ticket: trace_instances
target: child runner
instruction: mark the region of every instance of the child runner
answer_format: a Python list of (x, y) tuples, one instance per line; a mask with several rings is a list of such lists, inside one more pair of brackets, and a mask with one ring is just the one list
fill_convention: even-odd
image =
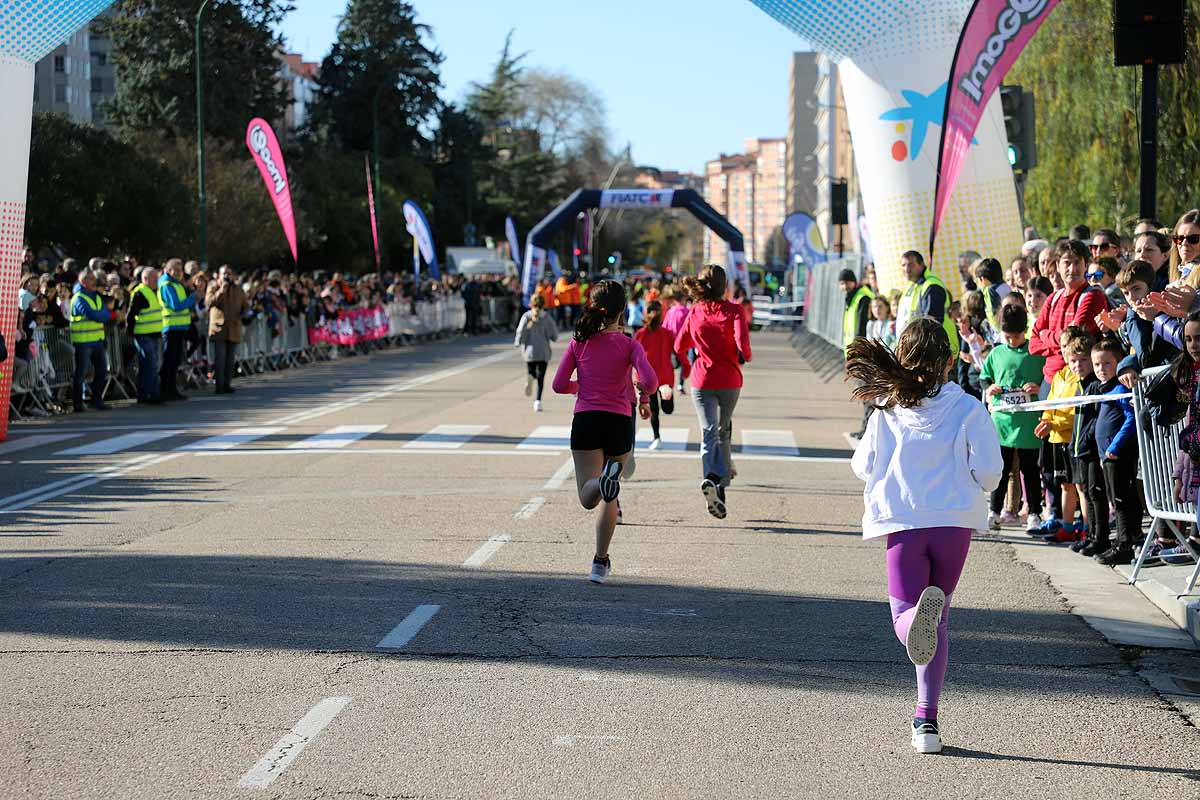
[(621, 332), (621, 320), (626, 308), (625, 291), (617, 281), (603, 280), (592, 288), (587, 306), (577, 323), (574, 335), (555, 374), (552, 387), (557, 394), (577, 394), (571, 433), (571, 445), (579, 500), (585, 509), (592, 509), (604, 501), (596, 526), (596, 548), (589, 579), (595, 583), (604, 583), (611, 571), (609, 549), (616, 522), (621, 471), (633, 450), (634, 427), (629, 396), (631, 370), (637, 370), (643, 395), (639, 398), (639, 413), (644, 419), (650, 416), (648, 395), (657, 389), (656, 373), (647, 360), (642, 346)]
[(956, 357), (940, 323), (924, 316), (913, 319), (900, 336), (894, 353), (877, 340), (857, 339), (846, 349), (847, 377), (859, 383), (854, 399), (877, 404), (851, 462), (856, 476), (865, 481), (863, 531), (864, 539), (887, 536), (886, 556), (889, 599), (894, 630), (916, 668), (917, 702), (911, 730), (911, 745), (920, 753), (939, 753), (943, 747), (937, 721), (938, 703), (947, 670), (949, 603), (963, 569), (973, 530), (985, 528), (988, 514), (985, 493), (998, 487), (1003, 464), (996, 430), (984, 407), (947, 378)]
[(675, 352), (681, 363), (686, 360), (688, 350), (694, 348), (696, 357), (691, 369), (692, 395), (702, 433), (701, 456), (704, 477), (701, 488), (709, 513), (721, 520), (727, 515), (725, 489), (731, 477), (732, 465), (731, 454), (732, 418), (743, 382), (739, 359), (749, 362), (752, 358), (748, 325), (741, 307), (725, 300), (727, 285), (726, 271), (716, 264), (703, 267), (698, 277), (684, 277), (684, 286), (695, 302), (674, 343)]
[(673, 386), (674, 373), (671, 358), (673, 351), (674, 336), (663, 326), (664, 313), (662, 303), (656, 299), (647, 303), (644, 327), (635, 333), (635, 340), (641, 344), (646, 353), (648, 361), (655, 371), (659, 389), (650, 395), (650, 419), (653, 435), (653, 439), (648, 449), (655, 450), (661, 447), (660, 410), (665, 414), (672, 414), (674, 409)]
[(550, 314), (545, 312), (545, 300), (542, 295), (536, 294), (531, 297), (531, 308), (522, 315), (516, 333), (514, 345), (523, 349), (522, 353), (527, 365), (527, 377), (525, 387), (525, 397), (531, 396), (535, 380), (537, 392), (533, 405), (534, 412), (542, 412), (542, 397), (547, 366), (551, 356), (551, 348), (550, 343), (557, 340), (557, 327)]

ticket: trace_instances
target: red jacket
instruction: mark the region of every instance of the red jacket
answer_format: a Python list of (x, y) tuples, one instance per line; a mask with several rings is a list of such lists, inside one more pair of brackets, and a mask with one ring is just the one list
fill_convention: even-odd
[(671, 357), (674, 341), (674, 336), (665, 327), (661, 326), (653, 330), (647, 327), (640, 328), (635, 334), (635, 340), (643, 346), (648, 360), (657, 375), (657, 383), (661, 386), (672, 386), (674, 381), (674, 370)]
[(1060, 337), (1063, 330), (1070, 325), (1083, 327), (1096, 336), (1100, 332), (1094, 318), (1109, 307), (1103, 290), (1085, 285), (1081, 289), (1073, 291), (1067, 289), (1056, 291), (1044, 305), (1031, 331), (1029, 349), (1031, 354), (1042, 356), (1046, 359), (1043, 372), (1047, 381), (1052, 381), (1054, 374), (1066, 365), (1061, 353)]
[(681, 363), (686, 362), (688, 349), (695, 348), (697, 356), (691, 371), (690, 382), (694, 388), (707, 389), (742, 388), (743, 381), (738, 359), (739, 353), (747, 363), (752, 359), (748, 326), (745, 314), (740, 306), (731, 302), (700, 301), (693, 305), (675, 341), (675, 351)]

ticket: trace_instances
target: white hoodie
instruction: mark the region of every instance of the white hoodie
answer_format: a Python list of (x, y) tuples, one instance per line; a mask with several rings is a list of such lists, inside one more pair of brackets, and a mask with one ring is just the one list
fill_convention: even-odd
[(866, 484), (864, 495), (863, 537), (869, 539), (899, 531), (933, 527), (958, 527), (976, 530), (986, 529), (988, 507), (986, 493), (996, 489), (1003, 468), (998, 437), (991, 416), (980, 401), (962, 391), (958, 384), (946, 383), (936, 395), (914, 408), (877, 409), (871, 416), (864, 435), (852, 457), (852, 470)]

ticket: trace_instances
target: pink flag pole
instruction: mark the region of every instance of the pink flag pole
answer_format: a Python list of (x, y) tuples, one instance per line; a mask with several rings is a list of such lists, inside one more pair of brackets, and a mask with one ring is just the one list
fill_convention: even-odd
[(364, 162), (366, 169), (369, 208), (371, 227), (373, 239), (375, 260), (377, 272), (380, 268), (381, 262), (380, 255), (376, 213), (373, 192), (373, 181), (370, 166), (369, 157), (364, 154)]

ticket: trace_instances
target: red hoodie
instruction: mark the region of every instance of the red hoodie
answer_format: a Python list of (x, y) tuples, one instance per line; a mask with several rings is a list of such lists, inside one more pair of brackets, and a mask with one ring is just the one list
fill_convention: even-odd
[(1046, 381), (1051, 382), (1055, 374), (1066, 365), (1061, 353), (1060, 337), (1063, 330), (1070, 325), (1083, 327), (1093, 334), (1098, 336), (1099, 330), (1094, 317), (1108, 309), (1108, 302), (1103, 290), (1086, 285), (1076, 290), (1065, 289), (1056, 291), (1044, 305), (1031, 331), (1029, 345), (1030, 354), (1042, 356), (1046, 359), (1043, 371)]
[(672, 386), (674, 379), (674, 369), (671, 360), (674, 337), (668, 329), (661, 325), (657, 328), (652, 330), (645, 326), (636, 332), (634, 337), (637, 342), (641, 344), (646, 352), (646, 357), (656, 374), (658, 385)]
[(708, 389), (742, 388), (743, 381), (738, 359), (739, 353), (747, 363), (752, 359), (748, 326), (745, 313), (739, 305), (731, 302), (702, 301), (693, 305), (675, 341), (675, 351), (681, 363), (686, 362), (688, 349), (696, 348), (697, 357), (692, 367), (690, 379), (693, 388)]

